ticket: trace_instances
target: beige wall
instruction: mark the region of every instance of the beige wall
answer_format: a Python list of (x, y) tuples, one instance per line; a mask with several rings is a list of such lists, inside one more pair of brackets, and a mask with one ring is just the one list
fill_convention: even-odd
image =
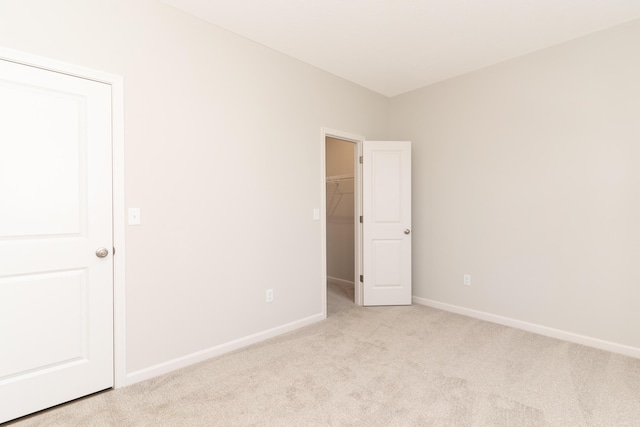
[[(355, 275), (355, 240), (354, 217), (354, 180), (349, 180), (338, 183), (339, 187), (336, 190), (336, 183), (327, 183), (327, 275), (331, 278), (335, 278), (353, 282)], [(342, 140), (327, 137), (326, 146), (326, 176), (354, 175), (355, 144)]]
[[(131, 373), (322, 313), (321, 297), (324, 287), (320, 262), (320, 222), (313, 221), (312, 210), (321, 204), (321, 130), (323, 126), (378, 138), (388, 137), (388, 99), (152, 0), (1, 0), (0, 5), (0, 44), (6, 47), (125, 76), (126, 205), (142, 208), (142, 225), (126, 229), (127, 371)], [(265, 305), (265, 289), (274, 288), (275, 302)]]
[[(413, 140), (414, 296), (472, 309), (634, 347), (640, 347), (640, 309), (640, 166), (640, 21), (633, 22), (393, 98), (391, 102), (391, 137)], [(472, 275), (472, 286), (462, 286), (464, 273)]]

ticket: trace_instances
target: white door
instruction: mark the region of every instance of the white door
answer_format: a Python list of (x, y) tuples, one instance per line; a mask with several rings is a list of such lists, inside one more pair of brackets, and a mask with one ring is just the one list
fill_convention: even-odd
[(363, 200), (363, 302), (365, 306), (386, 305), (410, 305), (412, 296), (411, 287), (411, 143), (407, 141), (363, 141), (363, 178), (362, 182)]
[[(113, 296), (111, 152), (111, 90), (109, 85), (33, 67), (0, 60), (0, 423), (113, 386)], [(108, 249), (106, 256), (98, 257), (95, 251), (100, 248)]]

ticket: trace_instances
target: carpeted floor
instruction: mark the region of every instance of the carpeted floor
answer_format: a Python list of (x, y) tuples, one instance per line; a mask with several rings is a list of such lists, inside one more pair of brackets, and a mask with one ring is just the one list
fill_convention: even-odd
[(347, 309), (354, 307), (354, 287), (351, 285), (329, 281), (327, 285), (327, 316), (329, 317)]
[(341, 309), (331, 309), (327, 320), (259, 344), (126, 388), (105, 392), (22, 419), (12, 424), (21, 426), (510, 426), (640, 426), (640, 360), (589, 348), (422, 306), (364, 308), (344, 303)]

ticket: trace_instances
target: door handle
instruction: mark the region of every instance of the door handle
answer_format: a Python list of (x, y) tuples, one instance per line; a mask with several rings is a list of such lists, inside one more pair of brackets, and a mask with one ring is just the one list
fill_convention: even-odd
[(109, 250), (103, 247), (96, 250), (96, 256), (100, 258), (103, 258), (107, 256), (109, 252), (107, 251)]
[(405, 235), (409, 235), (411, 232), (411, 230), (409, 229), (405, 229), (404, 232)]

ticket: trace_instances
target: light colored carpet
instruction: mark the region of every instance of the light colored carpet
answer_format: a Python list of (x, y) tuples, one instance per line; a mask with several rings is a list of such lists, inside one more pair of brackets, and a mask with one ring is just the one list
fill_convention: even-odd
[(354, 307), (354, 288), (352, 284), (351, 285), (329, 281), (327, 284), (327, 316), (329, 317), (347, 309)]
[(426, 307), (415, 306), (364, 308), (352, 306), (335, 313), (326, 320), (265, 342), (132, 386), (95, 395), (18, 421), (15, 426), (513, 426), (640, 426), (640, 360), (609, 353)]

